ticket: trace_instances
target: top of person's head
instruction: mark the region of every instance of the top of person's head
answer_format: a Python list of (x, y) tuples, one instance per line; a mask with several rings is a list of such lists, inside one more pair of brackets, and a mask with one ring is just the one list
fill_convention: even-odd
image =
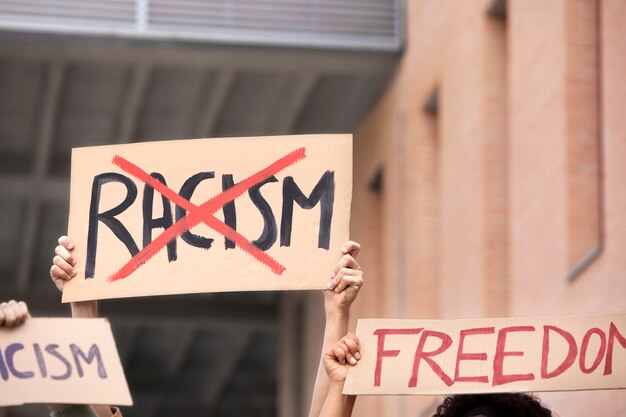
[(433, 417), (475, 417), (479, 416), (484, 417), (552, 417), (551, 411), (543, 406), (539, 400), (531, 394), (521, 393), (495, 393), (493, 394), (483, 394), (455, 395), (446, 397), (441, 405), (438, 406), (436, 413)]

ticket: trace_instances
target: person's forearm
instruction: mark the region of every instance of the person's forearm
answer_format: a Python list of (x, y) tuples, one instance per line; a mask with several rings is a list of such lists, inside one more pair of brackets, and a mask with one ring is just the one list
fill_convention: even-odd
[(329, 384), (329, 386), (326, 399), (321, 410), (319, 417), (350, 417), (357, 397), (353, 395), (342, 395), (343, 383), (334, 382)]
[(112, 406), (104, 405), (92, 405), (91, 407), (95, 410), (99, 417), (112, 417), (113, 415), (113, 411), (111, 407)]
[(337, 309), (326, 312), (326, 321), (323, 347), (322, 354), (342, 338), (347, 333), (348, 329), (350, 315), (349, 311), (342, 311)]
[(348, 330), (349, 318), (349, 311), (343, 311), (336, 309), (326, 310), (326, 320), (323, 345), (315, 384), (312, 399), (309, 417), (318, 417), (320, 413), (329, 389), (329, 380), (327, 376), (321, 359), (326, 351), (346, 334)]
[(48, 407), (51, 412), (51, 417), (74, 417), (78, 416), (101, 417), (112, 417), (114, 413), (111, 407), (102, 405), (75, 405), (53, 404), (49, 404)]
[(97, 311), (97, 301), (85, 301), (81, 302), (71, 302), (72, 318), (94, 318), (98, 316)]

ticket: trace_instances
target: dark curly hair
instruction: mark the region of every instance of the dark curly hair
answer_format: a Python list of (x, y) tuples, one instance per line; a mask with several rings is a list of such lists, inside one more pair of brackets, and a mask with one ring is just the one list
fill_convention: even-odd
[(469, 417), (481, 415), (488, 417), (552, 417), (551, 411), (543, 406), (539, 400), (531, 394), (521, 393), (495, 393), (493, 394), (483, 394), (455, 395), (446, 397), (440, 406), (438, 406), (436, 412), (433, 417)]

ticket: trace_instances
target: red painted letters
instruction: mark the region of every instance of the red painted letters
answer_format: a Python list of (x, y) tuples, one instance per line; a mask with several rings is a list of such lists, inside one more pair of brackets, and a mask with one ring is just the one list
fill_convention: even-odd
[(460, 376), (460, 362), (464, 360), (470, 360), (487, 361), (487, 354), (483, 352), (479, 353), (467, 353), (463, 352), (464, 342), (466, 336), (475, 335), (481, 335), (494, 334), (496, 328), (492, 327), (488, 327), (484, 328), (465, 329), (460, 331), (459, 342), (455, 370), (455, 375), (454, 382), (473, 382), (488, 383), (489, 379), (487, 375), (481, 376)]

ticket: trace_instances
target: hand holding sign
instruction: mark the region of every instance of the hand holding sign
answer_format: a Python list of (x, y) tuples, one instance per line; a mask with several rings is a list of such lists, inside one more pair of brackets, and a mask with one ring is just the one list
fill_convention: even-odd
[(324, 417), (343, 417), (350, 416), (357, 396), (349, 395), (347, 396), (342, 394), (343, 385), (348, 372), (348, 367), (357, 363), (360, 357), (359, 350), (359, 342), (355, 335), (349, 333), (346, 335), (325, 352), (322, 358), (323, 364), (330, 383), (325, 397), (323, 403), (318, 412), (317, 409), (309, 416)]
[(14, 300), (9, 301), (0, 303), (0, 327), (11, 327), (19, 325), (26, 321), (26, 319), (30, 317), (26, 303), (22, 301), (18, 302)]
[(348, 367), (356, 365), (361, 358), (360, 351), (360, 345), (358, 337), (352, 333), (348, 333), (325, 353), (323, 359), (324, 366), (331, 383), (344, 383), (348, 372)]
[(351, 306), (355, 300), (363, 283), (363, 272), (356, 259), (360, 250), (360, 244), (349, 240), (342, 248), (342, 257), (331, 273), (331, 279), (327, 285), (327, 291), (324, 290), (326, 310), (335, 310), (348, 313)]
[[(77, 275), (75, 267), (76, 261), (73, 252), (75, 246), (72, 240), (66, 236), (61, 236), (58, 240), (59, 245), (55, 249), (55, 255), (53, 259), (53, 264), (50, 269), (50, 277), (61, 293), (65, 287), (65, 283)], [(71, 302), (72, 317), (87, 318), (93, 318), (97, 317), (97, 301), (91, 300), (92, 301)]]
[(74, 248), (74, 243), (68, 236), (61, 236), (58, 240), (59, 245), (55, 249), (56, 256), (53, 259), (53, 264), (50, 270), (50, 275), (53, 281), (59, 290), (59, 291), (63, 292), (65, 282), (76, 276), (77, 272), (75, 268), (76, 261), (71, 252)]
[(310, 409), (309, 416), (319, 416), (329, 389), (330, 382), (324, 369), (324, 354), (347, 333), (351, 306), (356, 299), (363, 284), (363, 272), (356, 260), (361, 248), (360, 244), (349, 240), (341, 249), (342, 256), (331, 273), (331, 279), (324, 291), (324, 301), (326, 318), (322, 351)]

